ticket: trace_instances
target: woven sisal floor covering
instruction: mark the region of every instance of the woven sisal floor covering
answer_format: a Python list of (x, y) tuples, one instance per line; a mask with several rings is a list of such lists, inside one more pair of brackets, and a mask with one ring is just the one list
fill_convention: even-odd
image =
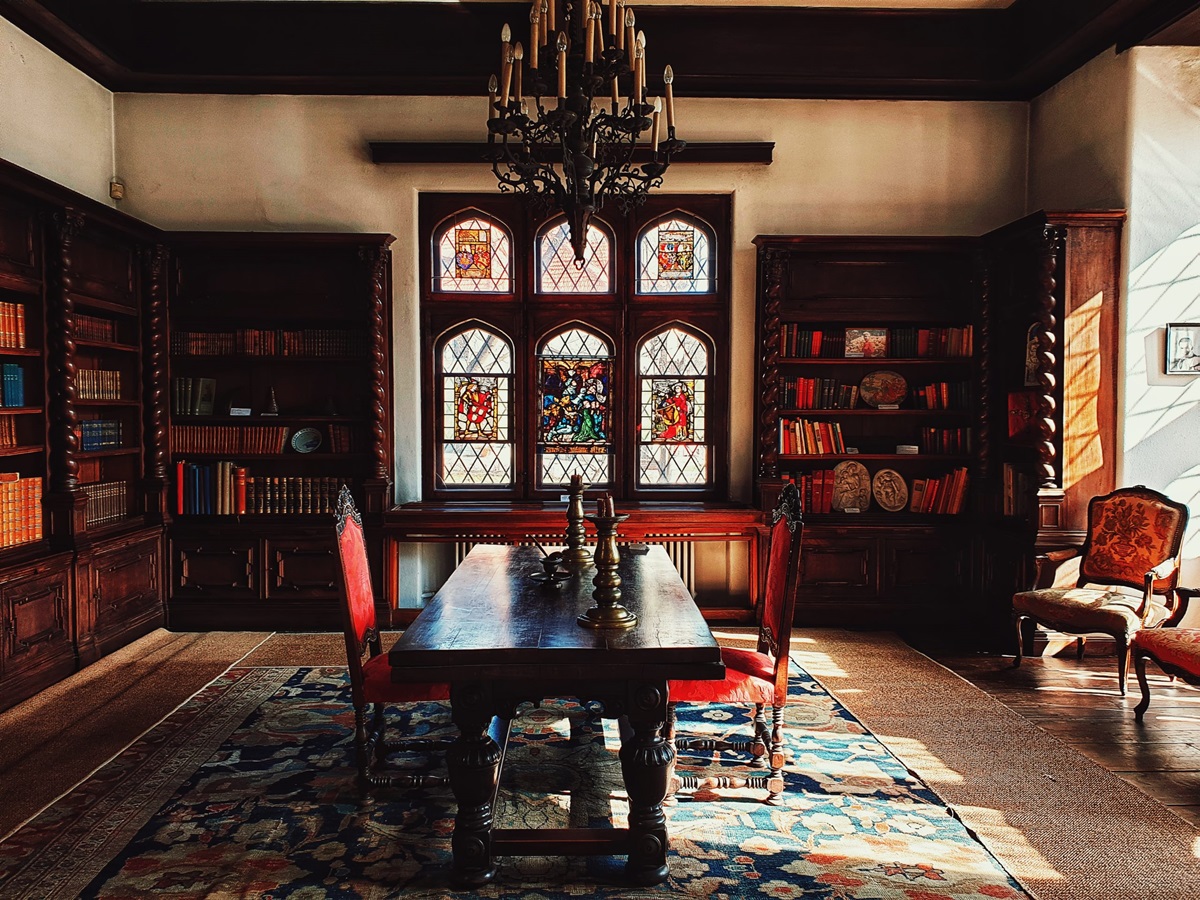
[(813, 675), (925, 783), (935, 790), (1024, 886), (1042, 900), (1192, 900), (1200, 896), (1200, 833), (1170, 810), (890, 634), (814, 629), (801, 631), (793, 640), (793, 658)]

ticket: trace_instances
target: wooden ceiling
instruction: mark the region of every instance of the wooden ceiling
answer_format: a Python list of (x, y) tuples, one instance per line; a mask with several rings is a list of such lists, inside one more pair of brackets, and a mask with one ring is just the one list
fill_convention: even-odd
[[(1200, 0), (824, 0), (731, 0), (698, 0), (694, 3), (658, 1), (636, 6), (639, 28), (646, 30), (650, 71), (673, 64), (676, 95), (739, 98), (1030, 99), (1114, 44), (1119, 50), (1143, 43), (1200, 44)], [(422, 95), (480, 95), (497, 64), (500, 27), (508, 21), (519, 35), (527, 29), (529, 4), (498, 2), (375, 2), (291, 0), (0, 0), (0, 14), (111, 90), (125, 92), (188, 92)]]

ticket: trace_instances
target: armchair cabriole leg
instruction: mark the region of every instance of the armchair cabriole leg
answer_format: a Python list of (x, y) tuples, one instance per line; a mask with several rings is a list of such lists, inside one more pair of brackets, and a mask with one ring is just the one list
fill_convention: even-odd
[(1145, 713), (1150, 703), (1150, 690), (1146, 673), (1146, 662), (1148, 657), (1140, 651), (1134, 650), (1134, 666), (1141, 694), (1141, 698), (1135, 709), (1135, 718), (1137, 722), (1142, 722)]
[(1021, 615), (1014, 615), (1013, 620), (1016, 631), (1016, 652), (1013, 664), (1014, 667), (1019, 667), (1025, 650), (1024, 643), (1024, 636), (1026, 617)]

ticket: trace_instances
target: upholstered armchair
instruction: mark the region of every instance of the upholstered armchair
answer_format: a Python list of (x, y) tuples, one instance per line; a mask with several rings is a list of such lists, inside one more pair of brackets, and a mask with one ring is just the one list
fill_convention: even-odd
[(1130, 641), (1139, 630), (1176, 625), (1184, 615), (1191, 592), (1178, 591), (1179, 555), (1188, 516), (1188, 507), (1142, 485), (1093, 498), (1089, 504), (1087, 530), (1082, 548), (1053, 551), (1038, 558), (1038, 585), (1045, 585), (1052, 568), (1076, 556), (1081, 559), (1075, 587), (1041, 587), (1013, 595), (1013, 615), (1017, 630), (1017, 654), (1013, 666), (1019, 666), (1024, 652), (1029, 652), (1034, 622), (1078, 636), (1078, 656), (1083, 657), (1085, 634), (1108, 633), (1115, 640), (1120, 693), (1125, 695)]

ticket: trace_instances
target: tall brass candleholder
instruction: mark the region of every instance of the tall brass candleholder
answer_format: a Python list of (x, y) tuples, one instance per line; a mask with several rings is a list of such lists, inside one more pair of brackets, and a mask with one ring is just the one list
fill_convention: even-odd
[(597, 574), (593, 577), (594, 590), (592, 596), (597, 605), (589, 609), (578, 617), (577, 622), (585, 627), (598, 628), (630, 628), (637, 624), (637, 616), (619, 603), (621, 595), (620, 585), (622, 580), (617, 570), (620, 559), (616, 537), (616, 526), (628, 518), (627, 514), (586, 515), (585, 519), (593, 523), (597, 531), (597, 542), (594, 558)]
[(580, 481), (573, 480), (569, 488), (569, 500), (566, 515), (568, 523), (565, 534), (567, 549), (563, 551), (563, 564), (570, 570), (577, 571), (591, 566), (593, 562), (592, 555), (586, 546), (586, 530), (584, 524), (583, 494), (587, 486)]

